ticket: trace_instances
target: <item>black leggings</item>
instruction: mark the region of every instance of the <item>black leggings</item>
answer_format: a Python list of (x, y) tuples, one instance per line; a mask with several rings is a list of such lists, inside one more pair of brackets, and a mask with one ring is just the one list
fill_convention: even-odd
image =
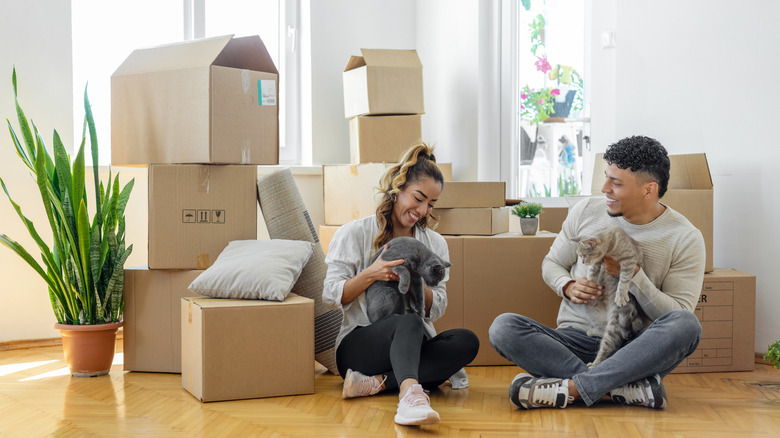
[(356, 328), (344, 337), (337, 350), (337, 366), (343, 379), (348, 368), (369, 376), (382, 375), (387, 377), (385, 385), (388, 390), (398, 390), (400, 382), (408, 378), (416, 379), (426, 389), (433, 390), (474, 359), (479, 349), (479, 340), (474, 333), (466, 329), (454, 329), (443, 332), (429, 339), (421, 318), (416, 314), (392, 315), (368, 326)]

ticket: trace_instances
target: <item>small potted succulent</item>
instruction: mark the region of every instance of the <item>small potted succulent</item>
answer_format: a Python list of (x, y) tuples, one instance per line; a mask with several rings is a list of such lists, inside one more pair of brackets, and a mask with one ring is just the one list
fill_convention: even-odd
[(776, 340), (776, 341), (769, 345), (767, 353), (764, 356), (764, 360), (770, 363), (774, 368), (780, 369), (780, 340)]
[(540, 203), (526, 202), (522, 202), (512, 207), (512, 214), (518, 216), (520, 219), (521, 230), (523, 235), (535, 235), (538, 229), (538, 215), (544, 212)]

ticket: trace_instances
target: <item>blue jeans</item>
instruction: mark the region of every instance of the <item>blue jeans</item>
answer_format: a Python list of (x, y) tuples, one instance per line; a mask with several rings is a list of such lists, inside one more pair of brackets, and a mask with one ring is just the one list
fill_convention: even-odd
[(663, 378), (696, 349), (701, 337), (701, 324), (692, 312), (683, 310), (674, 310), (663, 315), (639, 333), (635, 338), (590, 371), (586, 365), (596, 358), (601, 337), (592, 337), (580, 330), (568, 327), (552, 329), (522, 315), (507, 313), (498, 316), (490, 327), (489, 334), (490, 343), (497, 352), (529, 373), (538, 377), (572, 378), (585, 404), (589, 406), (597, 402), (611, 390), (632, 382), (657, 374)]

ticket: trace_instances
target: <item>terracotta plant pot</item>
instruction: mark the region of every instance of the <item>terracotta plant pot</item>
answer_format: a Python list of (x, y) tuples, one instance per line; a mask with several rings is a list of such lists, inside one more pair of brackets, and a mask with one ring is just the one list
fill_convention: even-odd
[(521, 231), (523, 235), (535, 235), (538, 229), (538, 217), (528, 217), (522, 218), (520, 218)]
[(64, 355), (72, 376), (79, 377), (92, 377), (105, 375), (109, 373), (115, 352), (116, 333), (118, 328), (122, 326), (122, 322), (95, 325), (71, 325), (55, 323), (55, 328), (59, 330), (62, 335)]

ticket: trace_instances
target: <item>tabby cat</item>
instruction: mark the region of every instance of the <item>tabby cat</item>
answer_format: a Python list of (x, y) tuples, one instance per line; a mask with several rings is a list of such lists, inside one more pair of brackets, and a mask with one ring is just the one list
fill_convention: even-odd
[[(612, 226), (589, 238), (576, 237), (571, 240), (578, 242), (576, 252), (585, 265), (589, 265), (587, 279), (603, 286), (601, 297), (591, 304), (598, 306), (606, 306), (607, 322), (603, 331), (595, 328), (587, 332), (591, 336), (601, 336), (600, 348), (594, 361), (587, 365), (592, 368), (604, 360), (638, 332), (643, 325), (635, 298), (629, 292), (629, 286), (636, 266), (641, 266), (643, 255), (638, 243), (621, 228)], [(620, 264), (620, 278), (615, 277), (606, 273), (602, 265), (605, 256), (609, 256)]]
[(415, 313), (424, 318), (425, 310), (423, 279), (428, 287), (436, 286), (444, 277), (446, 268), (451, 267), (450, 263), (443, 260), (419, 241), (410, 237), (398, 237), (387, 243), (387, 248), (376, 252), (369, 262), (373, 263), (378, 256), (387, 261), (404, 259), (404, 263), (391, 268), (399, 277), (399, 281), (375, 281), (366, 291), (367, 318), (373, 323), (393, 314)]

